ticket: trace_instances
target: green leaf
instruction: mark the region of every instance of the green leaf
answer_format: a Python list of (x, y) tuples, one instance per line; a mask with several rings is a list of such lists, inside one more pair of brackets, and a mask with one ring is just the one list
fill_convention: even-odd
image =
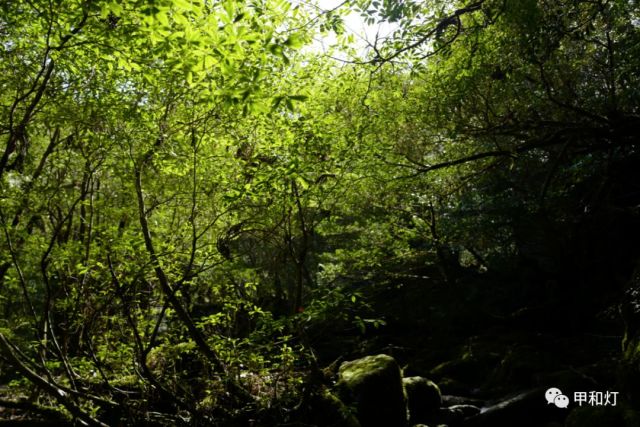
[(300, 35), (296, 34), (292, 34), (285, 40), (283, 44), (288, 47), (293, 49), (297, 49), (303, 46), (304, 44), (304, 40)]

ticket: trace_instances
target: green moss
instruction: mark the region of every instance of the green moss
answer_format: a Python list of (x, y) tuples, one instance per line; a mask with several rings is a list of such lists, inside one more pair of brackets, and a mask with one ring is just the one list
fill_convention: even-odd
[(344, 363), (340, 366), (338, 386), (341, 396), (346, 403), (353, 404), (357, 412), (357, 417), (363, 427), (370, 427), (382, 425), (397, 426), (402, 426), (406, 424), (406, 402), (403, 389), (400, 368), (392, 357), (385, 355), (375, 355)]
[(350, 387), (356, 386), (369, 376), (386, 371), (393, 368), (396, 363), (392, 357), (385, 355), (377, 355), (373, 356), (369, 356), (350, 362), (346, 362), (342, 364), (339, 370), (340, 377), (340, 381)]

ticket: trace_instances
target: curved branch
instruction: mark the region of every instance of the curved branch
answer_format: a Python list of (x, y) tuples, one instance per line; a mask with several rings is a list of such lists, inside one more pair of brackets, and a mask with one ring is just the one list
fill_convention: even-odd
[[(405, 52), (412, 50), (424, 44), (431, 38), (440, 34), (450, 25), (456, 25), (456, 34), (447, 41), (445, 45), (449, 45), (455, 41), (462, 31), (460, 18), (464, 15), (472, 13), (481, 9), (485, 0), (480, 0), (465, 7), (458, 9), (450, 15), (440, 20), (436, 26), (423, 35), (417, 40), (395, 51), (394, 53), (387, 57), (382, 57), (379, 55), (370, 62), (375, 63), (381, 63), (391, 61)], [(443, 46), (436, 51), (431, 54), (434, 54), (442, 50)]]
[(68, 393), (59, 386), (53, 382), (48, 381), (32, 370), (18, 358), (14, 351), (14, 347), (7, 339), (4, 334), (0, 333), (0, 350), (2, 354), (8, 361), (17, 370), (34, 384), (40, 387), (55, 399), (69, 411), (72, 415), (90, 426), (109, 427), (108, 425), (103, 423), (85, 412), (74, 403)]

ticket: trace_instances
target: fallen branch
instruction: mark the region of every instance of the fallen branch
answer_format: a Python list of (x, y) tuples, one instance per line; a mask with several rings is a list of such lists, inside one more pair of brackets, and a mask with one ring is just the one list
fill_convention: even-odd
[(108, 427), (108, 425), (103, 423), (85, 412), (76, 405), (72, 400), (69, 394), (58, 385), (45, 379), (29, 368), (26, 364), (21, 361), (15, 353), (14, 347), (4, 335), (0, 332), (0, 351), (7, 361), (25, 377), (37, 386), (45, 391), (62, 405), (76, 418), (91, 426)]

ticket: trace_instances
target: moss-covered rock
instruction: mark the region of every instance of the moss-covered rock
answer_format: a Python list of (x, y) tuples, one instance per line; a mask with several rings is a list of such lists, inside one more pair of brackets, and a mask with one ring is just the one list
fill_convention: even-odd
[(362, 427), (375, 427), (379, 426), (398, 427), (404, 427), (407, 422), (407, 411), (400, 369), (395, 360), (387, 355), (374, 355), (343, 363), (339, 369), (338, 389), (342, 398), (345, 402), (354, 406), (356, 410), (357, 417)]
[(403, 379), (403, 384), (405, 389), (408, 402), (408, 406), (411, 422), (415, 423), (426, 422), (431, 419), (431, 415), (435, 414), (442, 405), (442, 397), (438, 385), (426, 378), (422, 377), (409, 377)]
[(309, 420), (316, 425), (331, 427), (361, 427), (360, 423), (345, 404), (337, 397), (327, 389), (323, 388), (311, 398), (309, 405)]

